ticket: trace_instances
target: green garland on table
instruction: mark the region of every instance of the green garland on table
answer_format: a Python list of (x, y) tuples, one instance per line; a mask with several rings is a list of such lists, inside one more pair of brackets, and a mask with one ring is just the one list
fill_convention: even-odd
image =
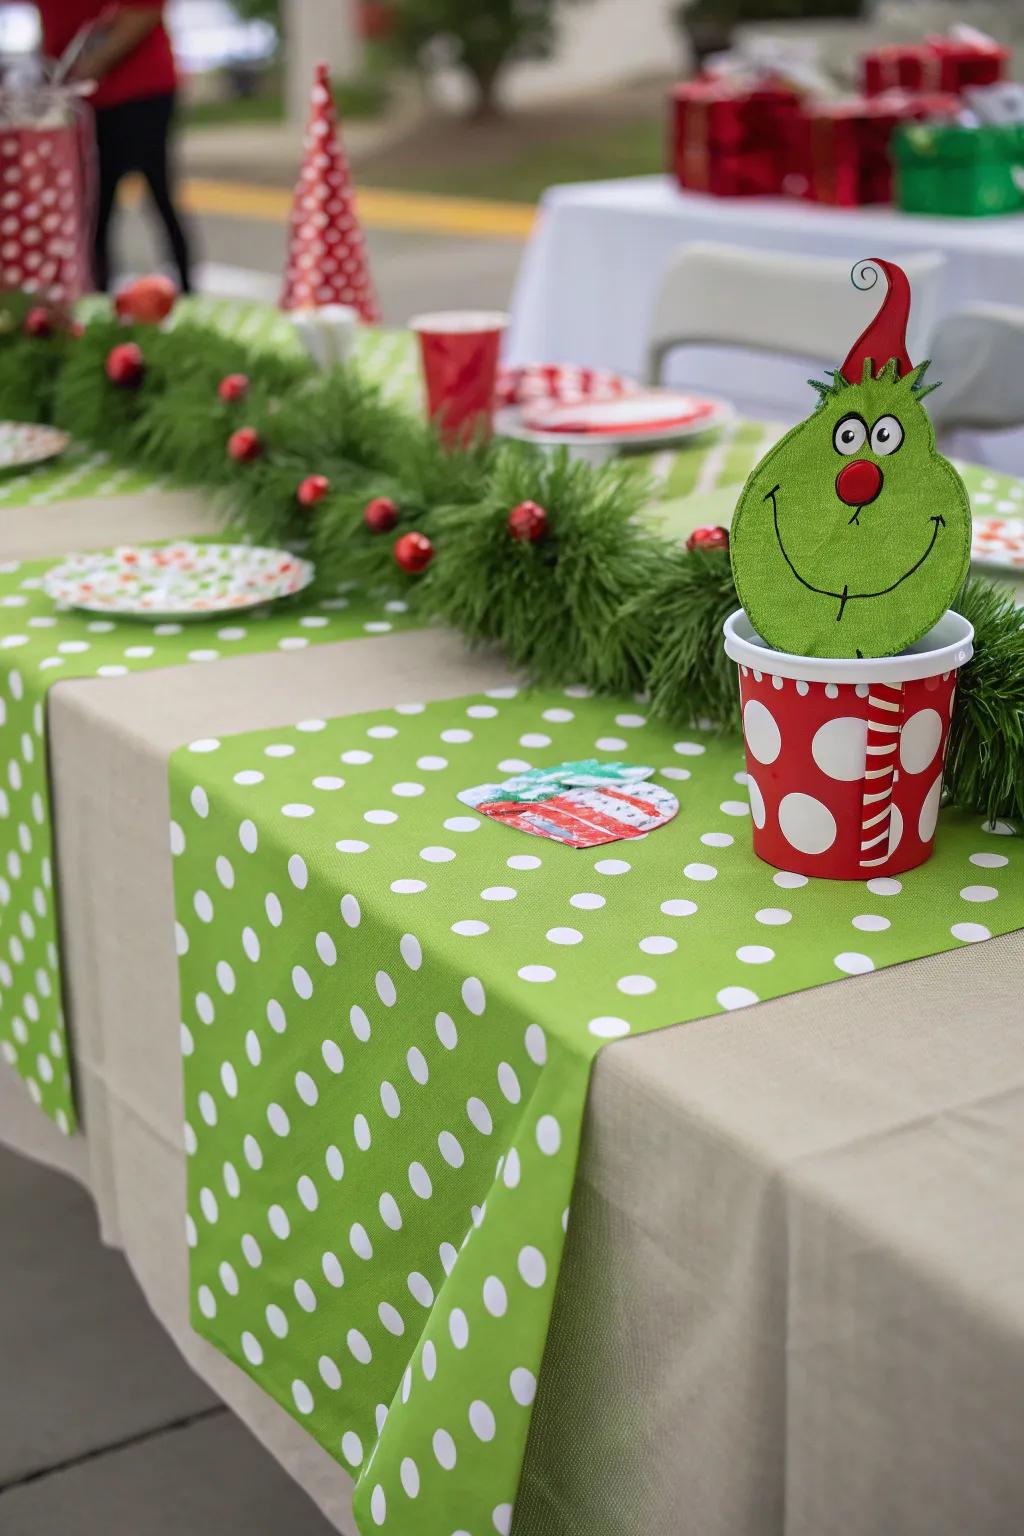
[[(305, 360), (266, 355), (191, 320), (166, 330), (95, 317), (78, 336), (59, 326), (45, 338), (24, 333), (25, 296), (0, 304), (0, 418), (53, 422), (115, 458), (215, 496), (228, 526), (257, 541), (303, 543), (314, 560), (322, 588), (353, 580), (371, 588), (401, 588), (416, 612), (453, 624), (473, 643), (493, 644), (534, 679), (644, 695), (651, 714), (677, 724), (738, 725), (736, 670), (723, 653), (722, 623), (738, 604), (726, 549), (681, 547), (658, 533), (642, 514), (652, 489), (634, 463), (595, 469), (516, 444), (447, 450), (432, 428), (386, 400), (354, 367), (319, 373)], [(957, 804), (995, 818), (1024, 823), (1024, 612), (988, 581), (970, 580), (957, 605), (977, 630), (976, 657), (961, 679), (946, 785)], [(111, 384), (104, 367), (112, 348), (128, 341), (141, 347), (146, 371), (134, 389)], [(410, 530), (427, 536), (437, 554), (423, 574), (408, 577), (395, 565), (395, 541)], [(543, 510), (544, 533), (534, 541), (511, 537), (508, 514), (524, 502)], [(244, 425), (259, 434), (259, 457), (239, 464), (227, 452), (228, 438)], [(366, 527), (364, 509), (381, 496), (397, 508), (397, 525), (385, 535)], [(296, 489), (313, 474), (326, 477), (329, 489), (313, 508), (300, 505)], [(222, 400), (218, 385), (233, 372), (248, 376), (248, 389), (239, 401)]]
[(946, 790), (958, 806), (985, 811), (990, 820), (1010, 817), (1020, 832), (1024, 821), (1024, 608), (1015, 607), (1012, 595), (983, 579), (968, 579), (954, 606), (975, 627), (974, 656), (959, 678), (956, 709), (950, 735), (945, 778)]

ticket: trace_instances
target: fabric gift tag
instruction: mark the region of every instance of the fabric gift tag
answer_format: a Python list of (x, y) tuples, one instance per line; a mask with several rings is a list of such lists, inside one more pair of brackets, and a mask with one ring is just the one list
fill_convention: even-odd
[(499, 783), (481, 785), (459, 792), (458, 799), (481, 814), (530, 834), (578, 848), (590, 848), (622, 839), (639, 837), (667, 823), (679, 812), (678, 799), (666, 789), (643, 782), (653, 774), (653, 768), (616, 763), (605, 764), (589, 759), (526, 772)]

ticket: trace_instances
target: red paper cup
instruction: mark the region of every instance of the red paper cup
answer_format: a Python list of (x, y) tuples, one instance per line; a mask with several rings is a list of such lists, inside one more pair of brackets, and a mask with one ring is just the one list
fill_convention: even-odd
[(409, 324), (419, 337), (430, 417), (436, 421), (446, 442), (463, 443), (491, 431), (495, 398), (500, 341), (509, 319), (506, 314), (493, 312), (455, 311), (416, 316)]
[(812, 658), (774, 651), (756, 634), (745, 612), (738, 610), (725, 623), (725, 653), (738, 665), (755, 854), (773, 867), (796, 874), (833, 879), (862, 880), (901, 873), (926, 861), (931, 855), (942, 790), (943, 771), (958, 670), (973, 656), (973, 627), (952, 609), (912, 649), (896, 657), (857, 659)]

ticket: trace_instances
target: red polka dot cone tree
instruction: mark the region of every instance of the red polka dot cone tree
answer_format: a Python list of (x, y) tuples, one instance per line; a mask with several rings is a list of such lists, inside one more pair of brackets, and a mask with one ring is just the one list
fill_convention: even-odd
[(280, 307), (289, 310), (335, 305), (352, 305), (366, 323), (378, 322), (380, 315), (369, 270), (363, 234), (357, 218), (351, 173), (341, 140), (326, 64), (319, 64), (315, 71), (311, 108), (304, 147), (304, 160), (296, 188), (290, 226), (289, 247)]

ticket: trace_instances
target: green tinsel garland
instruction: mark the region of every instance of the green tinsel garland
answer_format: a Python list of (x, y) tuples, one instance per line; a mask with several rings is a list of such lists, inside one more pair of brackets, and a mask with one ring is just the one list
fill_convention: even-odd
[[(515, 444), (446, 451), (431, 428), (391, 404), (353, 368), (319, 374), (305, 361), (267, 355), (193, 321), (165, 330), (96, 318), (79, 338), (60, 331), (43, 340), (24, 335), (25, 297), (15, 295), (0, 306), (0, 418), (54, 422), (120, 460), (214, 495), (229, 526), (261, 542), (305, 542), (324, 587), (349, 579), (373, 588), (402, 586), (413, 609), (459, 628), (471, 643), (493, 643), (535, 680), (585, 683), (599, 690), (643, 694), (652, 715), (683, 725), (738, 726), (736, 671), (723, 652), (721, 625), (738, 604), (727, 551), (687, 550), (657, 534), (641, 514), (652, 490), (634, 464), (594, 469)], [(976, 628), (976, 656), (961, 679), (945, 782), (955, 803), (991, 818), (1024, 823), (1024, 611), (991, 583), (971, 579), (956, 606)], [(142, 348), (147, 370), (138, 389), (119, 389), (106, 380), (105, 361), (112, 346), (132, 339)], [(437, 555), (423, 576), (404, 577), (393, 560), (394, 539), (414, 529), (430, 537)], [(547, 511), (547, 535), (535, 544), (513, 540), (507, 528), (509, 509), (529, 499)], [(362, 520), (367, 501), (387, 495), (400, 510), (393, 534), (374, 534)], [(227, 454), (227, 438), (242, 425), (257, 429), (264, 449), (257, 460), (239, 465)], [(330, 492), (311, 510), (299, 506), (295, 490), (310, 473), (327, 476)], [(229, 373), (246, 373), (251, 383), (243, 401), (225, 403), (217, 385)]]

